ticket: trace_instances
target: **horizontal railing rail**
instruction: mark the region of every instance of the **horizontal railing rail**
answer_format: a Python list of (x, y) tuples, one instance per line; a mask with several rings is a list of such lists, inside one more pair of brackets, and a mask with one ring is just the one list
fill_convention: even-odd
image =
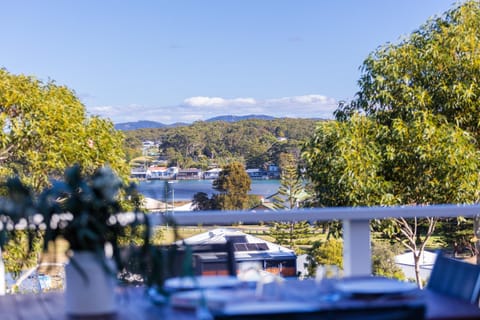
[(198, 211), (158, 213), (154, 213), (150, 215), (151, 221), (153, 225), (163, 224), (166, 216), (172, 218), (178, 225), (202, 225), (229, 224), (241, 222), (244, 224), (257, 224), (261, 222), (288, 221), (296, 222), (301, 221), (319, 221), (342, 220), (366, 220), (390, 218), (437, 217), (472, 217), (480, 214), (480, 204), (447, 205), (412, 206), (346, 207), (310, 208), (299, 209), (270, 211)]

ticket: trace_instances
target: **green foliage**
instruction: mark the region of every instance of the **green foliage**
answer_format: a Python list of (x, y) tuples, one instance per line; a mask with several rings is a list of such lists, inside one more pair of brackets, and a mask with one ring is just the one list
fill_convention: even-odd
[[(37, 252), (39, 252), (41, 234), (39, 229), (35, 227), (30, 227), (35, 221), (35, 216), (37, 212), (35, 198), (32, 189), (28, 187), (17, 177), (12, 177), (5, 182), (1, 187), (6, 195), (0, 199), (0, 247), (5, 251), (3, 254), (6, 270), (18, 274), (23, 268), (35, 265), (37, 261)], [(23, 230), (17, 230), (17, 226), (21, 226)]]
[(428, 111), (445, 116), (448, 122), (454, 123), (471, 132), (478, 137), (480, 116), (477, 109), (480, 90), (478, 79), (480, 63), (480, 57), (478, 53), (480, 49), (480, 6), (478, 1), (469, 0), (451, 9), (442, 16), (428, 21), (416, 31), (399, 43), (395, 44), (390, 43), (380, 47), (364, 61), (361, 78), (359, 82), (360, 90), (357, 94), (357, 99), (350, 104), (345, 104), (336, 112), (340, 119), (350, 115), (356, 110), (363, 110), (368, 114), (373, 114), (384, 123), (388, 123), (393, 119), (399, 118), (408, 121), (412, 120), (412, 111)]
[(316, 268), (320, 265), (335, 265), (342, 269), (343, 269), (343, 242), (339, 240), (335, 239), (331, 239), (326, 241), (315, 241), (307, 252), (308, 256), (308, 260), (307, 270), (310, 275), (315, 275)]
[[(391, 127), (381, 126), (369, 118), (355, 115), (349, 121), (325, 123), (320, 125), (311, 141), (305, 145), (304, 155), (307, 163), (307, 173), (314, 184), (321, 203), (332, 206), (411, 204), (471, 203), (478, 197), (478, 172), (479, 166), (475, 144), (467, 133), (426, 112), (416, 113), (416, 118), (410, 122), (397, 119), (393, 120)], [(429, 223), (421, 230), (422, 224), (415, 220), (394, 219), (383, 225), (385, 234), (392, 238), (401, 239), (409, 235), (404, 244), (413, 251), (424, 247), (428, 238), (434, 231), (436, 219), (429, 219)]]
[[(458, 125), (478, 137), (478, 87), (476, 78), (480, 64), (478, 38), (480, 34), (479, 22), (480, 12), (478, 2), (469, 1), (447, 13), (444, 18), (432, 19), (400, 44), (389, 44), (378, 49), (365, 60), (357, 99), (348, 104), (344, 104), (336, 111), (337, 119), (343, 121), (333, 124), (320, 124), (313, 138), (304, 145), (304, 156), (308, 166), (307, 173), (315, 184), (320, 200), (327, 205), (361, 205), (471, 203), (478, 201), (479, 180), (478, 176), (479, 166), (476, 142), (469, 133), (457, 127)], [(412, 251), (421, 253), (435, 228), (437, 219), (429, 218), (426, 224), (414, 219), (400, 219), (383, 222), (384, 233), (398, 239)], [(359, 116), (357, 111), (362, 111), (368, 116)]]
[(87, 117), (85, 108), (72, 91), (65, 87), (56, 85), (52, 82), (44, 83), (32, 77), (11, 74), (4, 69), (0, 69), (0, 125), (3, 129), (0, 133), (0, 179), (16, 175), (37, 191), (49, 184), (49, 179), (60, 177), (65, 169), (75, 163), (81, 164), (85, 173), (91, 173), (100, 166), (108, 164), (119, 174), (123, 177), (128, 177), (128, 172), (122, 147), (123, 141), (123, 134), (115, 131), (111, 122), (97, 117)]
[(391, 185), (382, 175), (382, 154), (378, 139), (383, 133), (384, 129), (375, 122), (366, 117), (355, 115), (349, 122), (328, 121), (319, 123), (312, 137), (303, 145), (302, 154), (306, 168), (305, 174), (314, 186), (319, 205), (326, 206), (361, 206), (384, 203), (388, 201)]
[[(341, 105), (337, 112), (338, 119), (354, 121), (355, 113), (359, 110), (371, 116), (372, 120), (392, 127), (388, 143), (383, 143), (384, 158), (388, 160), (385, 166), (385, 177), (389, 180), (404, 182), (395, 184), (391, 191), (397, 203), (417, 204), (422, 203), (443, 203), (476, 202), (479, 197), (474, 190), (478, 188), (478, 158), (474, 145), (478, 144), (479, 130), (478, 96), (480, 92), (478, 81), (480, 58), (478, 54), (480, 47), (480, 4), (476, 1), (467, 1), (449, 11), (442, 17), (431, 19), (410, 36), (397, 44), (388, 44), (379, 48), (364, 61), (360, 83), (360, 89), (355, 100), (348, 104)], [(457, 125), (466, 131), (458, 130)]]
[(474, 256), (479, 253), (475, 247), (475, 240), (473, 233), (473, 218), (456, 217), (458, 218), (445, 218), (440, 220), (437, 225), (436, 234), (441, 237), (444, 246), (452, 249), (454, 256), (460, 256), (465, 255)]
[[(65, 169), (75, 163), (79, 164), (78, 174), (89, 176), (98, 175), (98, 169), (107, 165), (118, 175), (119, 181), (126, 183), (129, 173), (125, 154), (123, 150), (124, 140), (123, 134), (115, 130), (111, 121), (102, 119), (96, 116), (87, 116), (85, 108), (73, 91), (64, 86), (59, 86), (52, 82), (44, 83), (32, 77), (11, 74), (4, 69), (0, 69), (0, 125), (3, 129), (0, 133), (0, 180), (2, 184), (1, 194), (6, 195), (0, 202), (0, 244), (5, 249), (4, 258), (8, 269), (18, 271), (13, 266), (21, 266), (20, 262), (25, 261), (29, 264), (34, 264), (40, 241), (39, 236), (55, 237), (49, 223), (39, 221), (38, 202), (45, 201), (41, 206), (45, 211), (48, 206), (50, 212), (42, 211), (44, 220), (48, 214), (58, 218), (53, 224), (64, 230), (56, 234), (70, 239), (72, 247), (79, 246), (84, 249), (100, 250), (100, 241), (116, 241), (120, 243), (139, 240), (138, 234), (146, 235), (147, 229), (135, 225), (116, 234), (121, 228), (112, 217), (117, 209), (130, 210), (141, 203), (140, 195), (131, 194), (131, 199), (118, 199), (118, 203), (108, 202), (103, 204), (99, 198), (107, 195), (94, 193), (100, 190), (94, 186), (88, 190), (84, 188), (88, 183), (70, 193), (83, 193), (70, 202), (71, 198), (64, 198), (62, 205), (70, 206), (73, 211), (68, 214), (61, 214), (55, 210), (62, 206), (53, 197), (53, 193), (58, 192), (58, 183), (49, 200), (37, 198), (34, 194), (38, 193), (51, 185), (51, 179), (60, 179)], [(104, 214), (111, 214), (107, 228), (97, 219), (102, 219), (101, 209), (108, 209)], [(79, 219), (68, 220), (72, 212), (79, 213)], [(128, 158), (135, 156), (135, 151), (130, 148)], [(75, 242), (73, 230), (79, 231)], [(63, 198), (69, 192), (65, 190), (63, 194), (57, 194)], [(19, 226), (26, 230), (15, 230), (14, 226)], [(85, 204), (90, 201), (92, 206), (87, 208)], [(86, 210), (92, 210), (92, 215), (87, 215)], [(132, 191), (128, 186), (122, 192)], [(99, 240), (97, 247), (92, 243)], [(62, 233), (68, 229), (68, 236)], [(130, 147), (136, 142), (130, 141)], [(113, 254), (118, 258), (118, 251)]]
[(393, 194), (397, 195), (397, 202), (404, 204), (432, 204), (455, 203), (474, 203), (478, 198), (479, 182), (478, 175), (480, 164), (475, 142), (468, 133), (455, 126), (444, 121), (443, 117), (433, 115), (427, 112), (413, 113), (414, 118), (408, 122), (398, 119), (393, 120), (390, 133), (388, 139), (383, 147), (385, 160), (384, 170), (386, 179), (393, 181)]
[(287, 246), (293, 249), (297, 249), (296, 244), (297, 240), (303, 239), (308, 237), (312, 233), (310, 224), (306, 221), (299, 222), (275, 222), (270, 228), (269, 232), (270, 236), (274, 238), (276, 243), (280, 245)]
[[(310, 275), (314, 275), (318, 265), (335, 265), (343, 269), (343, 241), (336, 239), (330, 239), (325, 241), (315, 241), (307, 252), (308, 256), (307, 270)], [(401, 252), (400, 247), (379, 241), (372, 241), (372, 269), (374, 275), (389, 277), (403, 280), (406, 278), (400, 268), (395, 264), (394, 257)]]
[(194, 194), (192, 204), (193, 209), (194, 207), (194, 211), (198, 211), (213, 210), (217, 209), (216, 205), (215, 196), (212, 196), (212, 198), (209, 198), (207, 194), (203, 192), (199, 192)]
[(400, 254), (401, 250), (398, 246), (392, 245), (387, 242), (383, 241), (372, 241), (372, 266), (373, 274), (378, 276), (382, 276), (391, 278), (395, 278), (401, 280), (405, 280), (405, 276), (400, 268), (395, 263), (395, 255)]
[(221, 193), (217, 195), (216, 201), (217, 199), (218, 208), (222, 210), (226, 210), (247, 209), (249, 202), (248, 192), (250, 192), (251, 180), (244, 167), (240, 162), (233, 162), (224, 167), (220, 173), (218, 178), (213, 181), (213, 188)]
[(253, 208), (258, 206), (262, 204), (262, 202), (261, 198), (257, 195), (248, 194), (248, 201), (246, 207), (249, 208)]
[[(373, 118), (354, 114), (351, 119), (340, 122), (330, 122), (320, 124), (311, 140), (304, 145), (304, 155), (306, 166), (306, 173), (314, 185), (320, 203), (329, 206), (366, 206), (404, 204), (409, 205), (455, 203), (473, 203), (478, 199), (480, 162), (474, 141), (468, 133), (427, 112), (416, 112), (414, 118), (408, 122), (400, 119), (393, 119), (390, 127), (378, 124)], [(384, 234), (391, 238), (399, 240), (412, 251), (421, 254), (429, 238), (435, 230), (437, 218), (426, 218), (424, 228), (418, 219), (399, 219), (388, 220), (382, 224)]]
[[(273, 198), (273, 202), (276, 209), (293, 209), (302, 205), (303, 201), (308, 198), (297, 170), (298, 170), (297, 162), (292, 154), (283, 153), (280, 157), (280, 167), (282, 171), (280, 178), (280, 186), (277, 193)], [(311, 231), (311, 225), (306, 221), (299, 222), (274, 222), (269, 231), (270, 236), (274, 238), (276, 243), (280, 245), (288, 246), (298, 252), (300, 251), (296, 245), (298, 244), (299, 240), (307, 238)]]
[[(194, 193), (192, 204), (194, 211), (213, 210), (230, 210), (252, 208), (261, 204), (261, 202), (258, 196), (248, 194), (251, 181), (247, 173), (235, 164), (233, 164), (234, 171), (233, 169), (228, 175), (219, 175), (219, 178), (213, 181), (214, 187), (216, 183), (220, 184), (217, 190), (224, 192), (220, 194), (214, 194), (209, 198), (207, 194), (203, 192)], [(224, 187), (220, 190), (220, 185)]]
[(474, 141), (466, 132), (426, 112), (415, 113), (415, 118), (409, 122), (394, 118), (390, 127), (380, 125), (369, 117), (354, 115), (349, 121), (320, 123), (312, 139), (305, 144), (303, 154), (307, 167), (306, 173), (312, 181), (321, 203), (328, 206), (356, 206), (409, 204), (473, 203), (478, 196), (479, 183), (478, 174), (480, 166)]
[[(325, 147), (326, 151), (314, 149), (324, 147), (312, 140), (307, 146), (306, 157), (309, 162), (310, 174), (317, 185), (317, 191), (323, 194), (322, 185), (331, 188), (335, 181), (339, 182), (342, 205), (354, 205), (472, 203), (478, 202), (479, 178), (478, 146), (480, 115), (478, 109), (480, 58), (480, 5), (478, 1), (469, 0), (459, 4), (441, 17), (431, 19), (408, 37), (398, 43), (381, 46), (364, 61), (359, 85), (361, 89), (351, 103), (342, 103), (336, 112), (336, 118), (342, 122), (333, 131), (340, 138), (323, 139), (329, 136), (320, 130), (316, 131), (316, 140), (333, 142)], [(424, 225), (417, 219), (401, 219), (394, 219), (385, 231), (398, 239), (416, 254), (420, 256), (439, 219), (429, 218)], [(368, 175), (356, 174), (347, 161), (357, 150), (350, 148), (345, 156), (335, 153), (342, 145), (342, 139), (350, 136), (341, 129), (352, 127), (367, 130), (374, 125), (379, 126), (370, 134), (360, 133), (360, 137), (368, 137), (368, 143), (378, 150), (378, 161), (372, 161), (373, 152), (368, 152), (367, 143), (360, 145), (372, 174)], [(312, 168), (337, 168), (330, 180), (312, 172)], [(345, 191), (352, 187), (356, 182), (360, 188), (360, 198), (345, 199)], [(363, 121), (372, 123), (358, 126), (358, 113), (366, 115)], [(364, 188), (368, 181), (372, 181), (374, 188)], [(332, 204), (332, 198), (326, 198)]]
[(26, 231), (18, 231), (14, 233), (10, 233), (9, 237), (9, 241), (5, 244), (3, 254), (2, 254), (5, 265), (5, 272), (11, 273), (15, 276), (18, 275), (27, 268), (31, 268), (36, 266), (38, 262), (38, 254), (41, 250), (41, 235), (36, 233), (32, 239)]

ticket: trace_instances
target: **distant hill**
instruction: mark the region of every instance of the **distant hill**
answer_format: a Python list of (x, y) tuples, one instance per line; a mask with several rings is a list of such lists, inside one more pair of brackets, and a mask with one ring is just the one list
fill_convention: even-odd
[(121, 123), (115, 124), (115, 129), (120, 130), (126, 131), (129, 130), (133, 130), (149, 128), (162, 128), (167, 126), (165, 124), (153, 121), (149, 121), (143, 120), (144, 121), (131, 122)]
[(210, 118), (211, 119), (206, 120), (206, 122), (222, 121), (229, 122), (235, 122), (245, 120), (255, 119), (266, 120), (272, 120), (276, 119), (275, 117), (264, 115), (255, 115), (251, 115), (239, 116), (227, 115)]
[[(173, 127), (189, 125), (186, 123), (176, 123), (167, 125), (162, 123), (153, 121), (142, 120), (140, 121), (132, 122), (128, 122), (115, 124), (115, 129), (124, 131), (142, 129), (158, 128)], [(264, 115), (249, 115), (241, 116), (225, 115), (211, 118), (204, 121), (207, 122), (221, 121), (230, 122), (234, 122), (251, 119), (270, 120), (276, 119), (275, 117)]]

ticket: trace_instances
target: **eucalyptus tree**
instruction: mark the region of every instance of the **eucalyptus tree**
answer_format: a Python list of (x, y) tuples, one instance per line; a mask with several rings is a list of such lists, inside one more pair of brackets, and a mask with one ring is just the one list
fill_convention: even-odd
[[(462, 129), (447, 122), (443, 116), (434, 116), (427, 112), (420, 112), (414, 115), (414, 120), (406, 121), (399, 119), (394, 119), (392, 124), (388, 142), (385, 149), (385, 158), (384, 173), (387, 180), (393, 181), (392, 192), (398, 204), (414, 205), (456, 203), (473, 203), (477, 201), (480, 189), (479, 171), (480, 167), (479, 154), (472, 136)], [(419, 279), (419, 261), (428, 240), (435, 230), (439, 218), (432, 217), (421, 219), (427, 222), (423, 228), (418, 219), (393, 219), (395, 230), (383, 229), (390, 235), (398, 239), (408, 248), (412, 251), (416, 267), (417, 283), (421, 283)]]
[(408, 37), (397, 43), (389, 43), (380, 47), (369, 55), (362, 65), (362, 73), (359, 83), (360, 90), (356, 95), (356, 100), (344, 104), (335, 112), (339, 118), (344, 118), (359, 110), (363, 111), (368, 115), (374, 115), (377, 120), (388, 125), (392, 119), (399, 118), (407, 121), (411, 119), (416, 111), (427, 111), (445, 116), (447, 120), (474, 134), (477, 139), (479, 135), (480, 112), (478, 112), (480, 89), (480, 5), (478, 1), (470, 0), (446, 12), (443, 16), (430, 19)]
[[(362, 73), (359, 83), (360, 90), (353, 101), (344, 104), (336, 111), (337, 119), (348, 119), (354, 112), (359, 111), (375, 117), (377, 121), (387, 124), (398, 118), (409, 121), (415, 116), (415, 112), (421, 110), (444, 116), (448, 122), (458, 126), (471, 133), (476, 140), (477, 148), (480, 148), (480, 102), (478, 98), (480, 93), (480, 3), (474, 0), (470, 0), (457, 5), (440, 17), (432, 18), (409, 36), (398, 43), (391, 43), (380, 47), (365, 59), (362, 68)], [(477, 239), (480, 239), (480, 218), (478, 215), (474, 220), (474, 229)], [(480, 240), (475, 244), (480, 248)], [(476, 263), (480, 262), (478, 255)]]
[(383, 197), (388, 197), (391, 185), (382, 175), (382, 152), (377, 138), (384, 134), (385, 128), (369, 118), (355, 115), (348, 122), (328, 121), (319, 123), (310, 140), (307, 140), (303, 146), (302, 155), (306, 168), (306, 176), (312, 181), (319, 204), (325, 206), (363, 206), (375, 203), (383, 203), (389, 201)]
[[(390, 126), (382, 125), (370, 116), (352, 115), (348, 121), (335, 121), (320, 123), (310, 141), (304, 144), (303, 155), (306, 165), (306, 174), (313, 181), (317, 196), (321, 204), (329, 206), (417, 205), (426, 204), (461, 203), (472, 203), (478, 199), (480, 162), (474, 139), (469, 133), (449, 123), (442, 116), (435, 116), (427, 112), (416, 112), (410, 122), (399, 119), (392, 119)], [(417, 283), (421, 285), (419, 278), (419, 260), (428, 241), (435, 229), (438, 218), (426, 218), (426, 228), (416, 219), (407, 219), (399, 218), (390, 220), (393, 224), (383, 225), (382, 231), (389, 236), (398, 240), (413, 252), (417, 274)]]
[(32, 77), (12, 74), (4, 69), (0, 69), (0, 124), (2, 128), (0, 132), (0, 178), (16, 174), (24, 181), (28, 183), (37, 190), (49, 183), (49, 177), (60, 177), (65, 168), (75, 163), (80, 164), (85, 171), (92, 172), (101, 165), (107, 163), (123, 177), (128, 176), (128, 171), (123, 150), (123, 135), (114, 130), (112, 122), (96, 117), (88, 117), (84, 106), (70, 89), (64, 86), (59, 86), (52, 82), (45, 83)]

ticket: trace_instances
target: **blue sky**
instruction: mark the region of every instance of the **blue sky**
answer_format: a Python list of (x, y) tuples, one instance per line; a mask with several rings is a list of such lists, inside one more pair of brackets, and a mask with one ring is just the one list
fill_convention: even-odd
[(416, 29), (434, 15), (441, 15), (456, 3), (451, 0), (191, 0), (117, 0), (18, 0), (12, 1), (0, 0), (0, 66), (15, 74), (28, 74), (44, 81), (53, 80), (74, 90), (85, 105), (89, 113), (109, 118), (115, 123), (142, 120), (149, 120), (168, 123), (204, 120), (219, 115), (265, 114), (276, 116), (329, 118), (340, 100), (350, 100), (358, 90), (359, 68), (368, 54), (387, 42), (396, 42)]

